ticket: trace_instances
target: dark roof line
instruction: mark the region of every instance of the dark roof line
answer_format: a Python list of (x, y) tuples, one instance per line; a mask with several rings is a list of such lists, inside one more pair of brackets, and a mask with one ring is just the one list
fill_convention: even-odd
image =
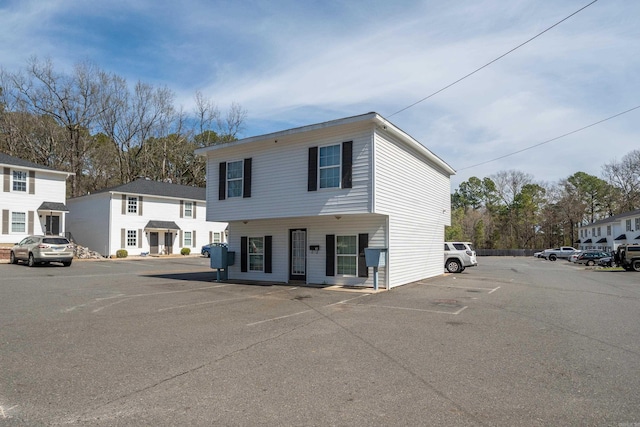
[(181, 185), (151, 180), (144, 178), (139, 178), (131, 182), (113, 187), (100, 190), (91, 194), (96, 194), (108, 192), (113, 192), (129, 194), (148, 195), (205, 201), (206, 199), (206, 188), (191, 186)]

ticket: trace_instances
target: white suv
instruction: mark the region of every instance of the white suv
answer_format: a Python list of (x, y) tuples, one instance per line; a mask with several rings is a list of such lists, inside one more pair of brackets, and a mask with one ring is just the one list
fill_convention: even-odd
[(471, 242), (444, 242), (444, 249), (445, 269), (451, 273), (460, 273), (467, 267), (477, 266), (476, 253)]

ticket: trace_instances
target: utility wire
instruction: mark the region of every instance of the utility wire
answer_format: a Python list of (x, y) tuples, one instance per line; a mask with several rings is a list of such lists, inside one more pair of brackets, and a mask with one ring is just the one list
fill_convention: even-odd
[(628, 113), (637, 109), (640, 109), (640, 105), (637, 106), (588, 125), (556, 137), (508, 154), (489, 160), (476, 164), (459, 169), (456, 171), (460, 171), (470, 169), (479, 166), (515, 155), (520, 153), (543, 145), (557, 140), (576, 133), (597, 125), (612, 119)]
[(575, 15), (598, 1), (599, 0), (593, 0), (593, 1), (544, 30), (533, 37), (510, 50), (477, 69), (433, 93), (403, 108), (386, 117), (388, 118), (394, 116), (438, 94), (487, 67), (492, 64), (542, 35)]

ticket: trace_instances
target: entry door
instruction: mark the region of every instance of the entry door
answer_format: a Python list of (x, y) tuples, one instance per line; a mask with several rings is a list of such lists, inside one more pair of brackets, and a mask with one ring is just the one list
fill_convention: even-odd
[(306, 229), (290, 229), (290, 280), (297, 280), (306, 281)]
[(45, 219), (45, 227), (46, 231), (45, 234), (50, 235), (59, 235), (60, 233), (60, 217), (58, 216), (47, 215)]
[(164, 238), (165, 236), (165, 243), (164, 241), (165, 249), (165, 254), (169, 255), (172, 254), (173, 240), (173, 234), (171, 233), (165, 233)]
[(158, 232), (151, 232), (149, 233), (150, 245), (150, 253), (156, 255), (159, 253), (158, 234)]

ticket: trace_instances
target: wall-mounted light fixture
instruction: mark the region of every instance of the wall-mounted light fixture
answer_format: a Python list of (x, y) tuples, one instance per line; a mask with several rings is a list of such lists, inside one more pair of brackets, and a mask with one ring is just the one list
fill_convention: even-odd
[(333, 216), (338, 220), (340, 220), (342, 217), (343, 216), (337, 215)]

